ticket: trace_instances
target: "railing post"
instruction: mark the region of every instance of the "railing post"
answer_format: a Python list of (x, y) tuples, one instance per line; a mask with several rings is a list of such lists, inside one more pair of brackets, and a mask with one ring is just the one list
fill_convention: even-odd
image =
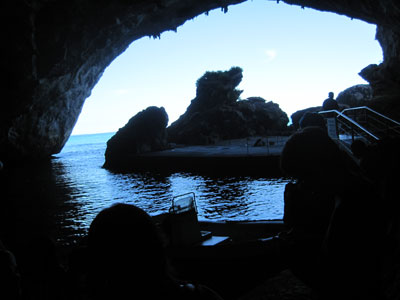
[(337, 116), (335, 119), (335, 123), (336, 137), (339, 141), (340, 139), (340, 134), (338, 125)]
[[(347, 134), (351, 134), (351, 140), (354, 142), (355, 137), (359, 131), (366, 136), (368, 140), (372, 140), (376, 141), (380, 139), (379, 138), (361, 125), (358, 122), (362, 121), (363, 118), (369, 118), (366, 114), (362, 115), (356, 114), (353, 115), (353, 119), (345, 114), (351, 111), (351, 112), (359, 110), (359, 108), (355, 109), (346, 109), (342, 112), (334, 111), (335, 110), (318, 112), (323, 115), (326, 121), (327, 128), (329, 136), (333, 138), (340, 138), (340, 132), (344, 123), (338, 124), (342, 117), (349, 124), (345, 130)], [(333, 118), (329, 118), (332, 113), (335, 113), (337, 116)], [(396, 123), (395, 121), (391, 121), (399, 125), (400, 128), (400, 123)]]

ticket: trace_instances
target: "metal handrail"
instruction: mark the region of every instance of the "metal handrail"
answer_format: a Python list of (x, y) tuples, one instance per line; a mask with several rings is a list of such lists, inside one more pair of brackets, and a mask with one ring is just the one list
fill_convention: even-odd
[(340, 127), (338, 135), (338, 141), (341, 141), (343, 146), (345, 146), (351, 150), (351, 144), (349, 144), (348, 136), (349, 137), (351, 137), (351, 142), (354, 142), (357, 138), (357, 140), (361, 140), (367, 143), (368, 144), (372, 144), (376, 142), (377, 141), (369, 136), (368, 136), (363, 132), (355, 130), (354, 129), (351, 125), (344, 122), (340, 122)]
[(377, 141), (379, 140), (379, 137), (376, 136), (370, 132), (365, 128), (347, 116), (343, 114), (343, 113), (336, 110), (329, 110), (327, 111), (320, 111), (319, 114), (330, 114), (334, 113), (336, 116), (336, 118), (341, 117), (347, 121), (352, 124), (352, 126), (357, 128), (373, 139)]
[(345, 114), (359, 122), (368, 128), (369, 131), (373, 132), (377, 135), (384, 136), (396, 134), (396, 136), (400, 136), (400, 123), (382, 114), (377, 112), (366, 106), (361, 106), (363, 107), (358, 107), (346, 109), (341, 112)]
[(400, 126), (400, 122), (398, 122), (378, 112), (377, 112), (366, 106), (362, 106), (360, 107), (348, 108), (343, 110), (342, 113), (344, 113), (348, 111), (361, 110), (366, 110), (375, 114), (395, 124)]
[(374, 115), (367, 115), (366, 113), (366, 122), (368, 123), (368, 127), (370, 124), (374, 127), (379, 131), (383, 132), (386, 131), (386, 132), (390, 130), (395, 132), (400, 135), (400, 125), (395, 124), (397, 123), (391, 124), (394, 122), (388, 122), (388, 120), (380, 118)]

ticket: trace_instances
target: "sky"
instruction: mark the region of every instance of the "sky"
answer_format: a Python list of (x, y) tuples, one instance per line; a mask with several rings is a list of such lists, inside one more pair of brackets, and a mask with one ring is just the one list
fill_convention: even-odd
[(257, 96), (276, 103), (290, 116), (295, 111), (313, 106), (320, 106), (331, 90), (336, 96), (342, 91), (354, 85), (368, 83), (357, 74), (365, 67), (373, 63), (378, 64), (382, 62), (382, 50), (375, 38), (376, 25), (339, 15), (290, 5), (278, 1), (254, 0), (237, 5), (229, 6), (227, 14), (217, 9), (188, 21), (176, 30), (162, 33), (159, 39), (145, 37), (135, 41), (106, 68), (101, 78), (86, 100), (72, 135), (110, 132), (114, 132), (125, 125), (131, 117), (150, 106), (164, 107), (171, 123), (182, 115), (196, 94), (196, 81), (207, 71), (228, 71), (233, 65), (243, 68), (243, 78), (238, 88), (242, 90), (241, 99)]

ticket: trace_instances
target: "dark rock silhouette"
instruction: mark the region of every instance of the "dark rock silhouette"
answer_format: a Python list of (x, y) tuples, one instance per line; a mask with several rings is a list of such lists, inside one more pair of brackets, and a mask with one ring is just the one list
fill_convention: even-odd
[(168, 138), (170, 142), (189, 145), (198, 144), (203, 145), (216, 143), (216, 141), (260, 135), (266, 135), (286, 131), (288, 120), (287, 116), (279, 107), (279, 105), (272, 102), (266, 102), (262, 97), (252, 97), (245, 100), (238, 100), (242, 91), (236, 89), (242, 78), (242, 69), (238, 67), (232, 67), (229, 71), (207, 72), (197, 81), (197, 85), (196, 98), (194, 98), (184, 114), (176, 121), (168, 127)]
[(374, 110), (387, 116), (388, 117), (398, 121), (399, 119), (400, 121), (400, 101), (398, 101), (399, 97), (399, 95), (394, 94), (392, 95), (386, 95), (372, 98), (368, 106), (369, 107)]
[(296, 112), (291, 115), (292, 125), (294, 129), (298, 129), (299, 127), (299, 123), (303, 116), (307, 113), (312, 113), (316, 112), (321, 111), (322, 106), (318, 106), (316, 107), (312, 107), (296, 111)]
[(167, 142), (166, 127), (168, 123), (168, 115), (163, 107), (160, 108), (151, 106), (132, 117), (124, 127), (119, 129), (117, 133), (107, 142), (107, 148), (105, 154), (105, 162), (104, 167), (112, 169), (115, 168), (122, 168), (128, 157), (133, 155), (137, 155), (142, 153), (166, 149), (167, 147)]
[(372, 88), (367, 84), (360, 84), (348, 88), (345, 90), (339, 93), (336, 99), (337, 103), (338, 101), (339, 106), (355, 107), (362, 106), (367, 106), (372, 98)]
[(374, 96), (400, 95), (399, 80), (399, 76), (397, 75), (393, 76), (395, 73), (399, 63), (398, 60), (399, 52), (398, 48), (400, 44), (399, 39), (399, 34), (398, 29), (391, 28), (390, 26), (377, 26), (376, 38), (382, 46), (384, 61), (380, 64), (370, 64), (359, 72), (359, 75), (367, 81), (368, 81), (373, 91)]

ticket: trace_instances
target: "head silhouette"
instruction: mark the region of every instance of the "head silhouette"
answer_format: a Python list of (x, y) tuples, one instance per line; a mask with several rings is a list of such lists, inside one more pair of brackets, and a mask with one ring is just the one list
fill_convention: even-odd
[(302, 117), (299, 122), (299, 125), (301, 129), (312, 126), (313, 127), (319, 127), (325, 130), (326, 130), (325, 120), (319, 113), (313, 112), (306, 112)]
[(125, 204), (116, 204), (101, 211), (95, 218), (91, 224), (88, 235), (88, 245), (91, 258), (91, 285), (102, 297), (111, 294), (116, 295), (129, 293), (133, 290), (148, 289), (150, 285), (156, 286), (158, 282), (161, 282), (167, 274), (166, 269), (167, 264), (164, 252), (163, 242), (157, 227), (153, 222), (151, 217), (144, 211), (136, 206)]
[(340, 150), (333, 140), (328, 136), (327, 132), (318, 127), (307, 127), (302, 130), (295, 133), (289, 138), (285, 145), (281, 155), (281, 168), (286, 175), (299, 179), (315, 179), (317, 180), (329, 177), (334, 178), (344, 167)]
[(332, 99), (334, 98), (334, 93), (333, 92), (329, 92), (328, 95), (329, 98)]

